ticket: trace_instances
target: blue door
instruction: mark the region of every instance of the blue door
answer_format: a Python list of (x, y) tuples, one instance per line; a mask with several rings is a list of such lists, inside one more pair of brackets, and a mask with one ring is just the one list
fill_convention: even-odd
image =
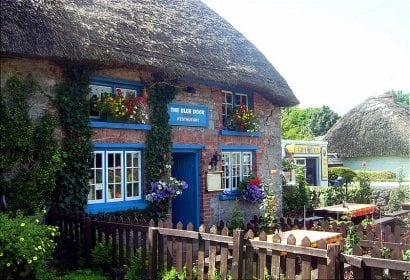
[(190, 221), (196, 230), (199, 225), (199, 205), (198, 182), (199, 182), (198, 175), (198, 164), (197, 153), (193, 152), (182, 153), (172, 153), (173, 159), (172, 176), (180, 180), (186, 181), (189, 187), (185, 190), (184, 190), (182, 195), (173, 200), (172, 207), (172, 221), (175, 226), (178, 222), (182, 222), (185, 228)]

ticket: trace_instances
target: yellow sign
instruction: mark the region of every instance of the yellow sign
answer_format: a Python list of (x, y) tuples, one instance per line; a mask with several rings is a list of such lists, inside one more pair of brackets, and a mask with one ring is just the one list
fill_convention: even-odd
[(316, 145), (304, 145), (294, 144), (290, 144), (285, 146), (285, 148), (288, 153), (299, 154), (320, 154), (321, 150), (320, 151), (320, 146)]
[(327, 149), (326, 147), (322, 147), (321, 150), (321, 160), (322, 172), (321, 177), (322, 181), (327, 181), (328, 179), (328, 162)]

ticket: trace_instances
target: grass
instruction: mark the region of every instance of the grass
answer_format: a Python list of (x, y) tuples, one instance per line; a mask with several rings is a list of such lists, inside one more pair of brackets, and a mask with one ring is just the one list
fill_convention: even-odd
[(61, 276), (60, 280), (106, 280), (110, 278), (108, 277), (101, 272), (96, 271), (89, 269), (85, 269), (81, 270), (78, 270), (65, 275)]

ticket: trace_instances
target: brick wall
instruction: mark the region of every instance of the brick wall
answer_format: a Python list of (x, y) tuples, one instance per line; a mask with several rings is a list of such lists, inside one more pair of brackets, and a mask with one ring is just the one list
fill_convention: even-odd
[[(174, 126), (172, 130), (172, 142), (178, 144), (202, 144), (206, 147), (200, 152), (200, 191), (201, 195), (200, 202), (201, 223), (209, 224), (217, 222), (223, 212), (227, 217), (236, 201), (227, 201), (216, 205), (220, 192), (206, 192), (206, 173), (209, 161), (219, 145), (251, 145), (260, 147), (256, 154), (256, 168), (258, 175), (265, 177), (273, 177), (276, 186), (275, 190), (280, 191), (279, 174), (271, 175), (271, 170), (280, 170), (281, 161), (280, 156), (280, 108), (274, 106), (256, 92), (253, 99), (255, 112), (260, 119), (262, 137), (256, 137), (220, 136), (219, 131), (222, 127), (221, 107), (222, 99), (221, 88), (193, 83), (180, 82), (177, 86), (178, 94), (173, 102), (179, 103), (203, 105), (209, 107), (209, 126), (205, 128), (186, 127)], [(53, 95), (55, 85), (62, 79), (62, 71), (59, 65), (50, 61), (33, 59), (1, 58), (1, 85), (3, 86), (8, 77), (14, 73), (25, 75), (31, 73), (40, 84), (45, 93)], [(95, 128), (92, 138), (93, 142), (122, 143), (144, 143), (148, 131)], [(150, 73), (146, 71), (123, 68), (101, 69), (96, 72), (97, 75), (121, 79), (150, 82), (152, 78)], [(48, 99), (41, 94), (37, 94), (29, 100), (33, 108), (33, 116), (40, 116), (44, 110), (53, 110)], [(251, 218), (253, 214), (258, 214), (258, 207), (243, 204), (239, 206), (246, 210), (246, 216)], [(188, 93), (182, 90), (188, 86), (196, 88), (196, 93)]]

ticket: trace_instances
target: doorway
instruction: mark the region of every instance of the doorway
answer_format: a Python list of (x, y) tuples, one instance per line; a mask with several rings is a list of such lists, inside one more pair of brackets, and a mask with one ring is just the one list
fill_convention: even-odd
[(172, 176), (179, 180), (183, 180), (188, 184), (188, 188), (181, 193), (183, 194), (174, 199), (172, 203), (172, 222), (174, 226), (180, 221), (185, 227), (190, 221), (193, 225), (194, 229), (198, 229), (199, 225), (199, 161), (197, 152), (175, 152), (171, 154), (173, 158), (172, 172)]
[(306, 180), (307, 184), (313, 186), (317, 186), (317, 166), (316, 162), (317, 162), (315, 158), (306, 158)]

